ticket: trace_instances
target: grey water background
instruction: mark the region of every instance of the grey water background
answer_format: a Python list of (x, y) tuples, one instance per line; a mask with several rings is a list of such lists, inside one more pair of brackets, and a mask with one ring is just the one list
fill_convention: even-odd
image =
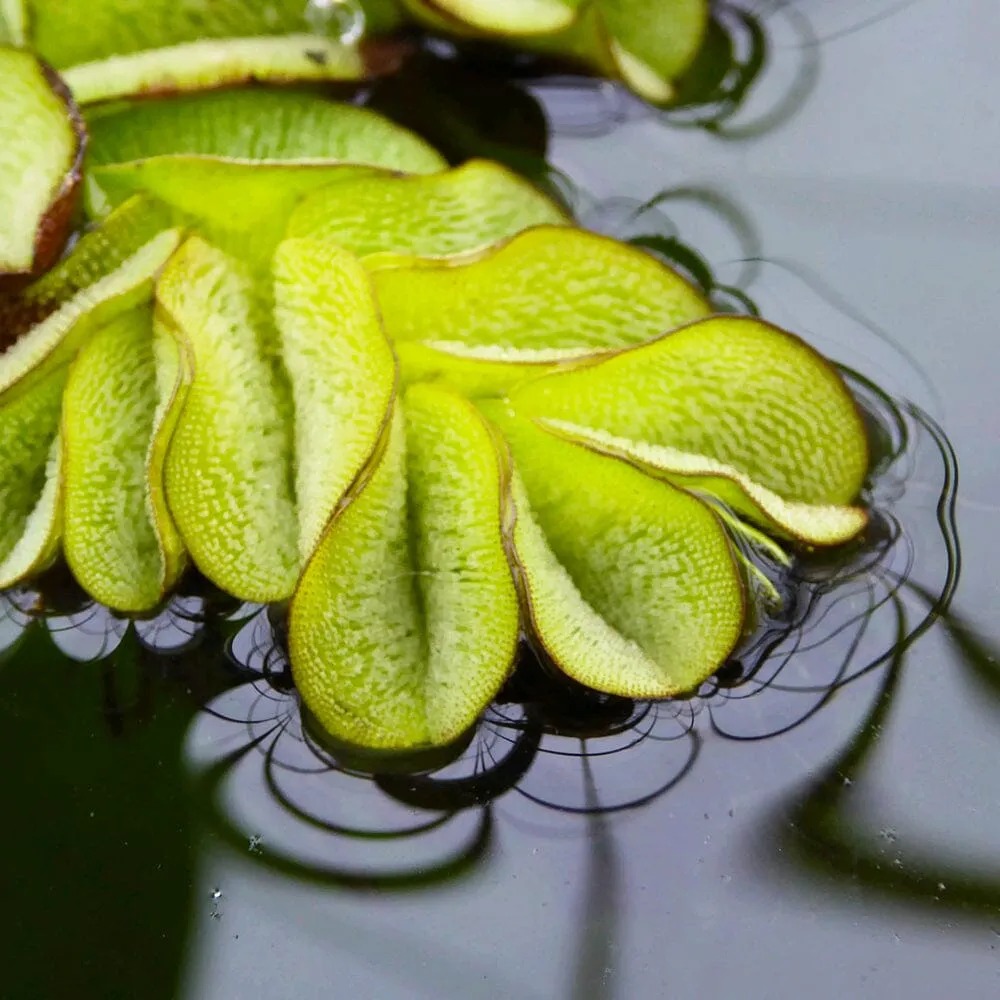
[[(799, 90), (802, 104), (782, 127), (728, 139), (664, 125), (642, 114), (602, 134), (579, 135), (594, 102), (549, 85), (537, 90), (554, 123), (550, 160), (603, 206), (593, 222), (620, 225), (616, 202), (676, 193), (662, 208), (686, 244), (699, 248), (721, 279), (744, 287), (768, 316), (927, 411), (944, 426), (958, 455), (964, 567), (950, 628), (938, 625), (898, 661), (840, 690), (812, 719), (783, 736), (754, 742), (725, 739), (703, 724), (697, 764), (677, 786), (640, 809), (591, 816), (550, 809), (515, 791), (415, 839), (339, 838), (279, 809), (252, 752), (233, 769), (219, 795), (230, 825), (209, 822), (197, 779), (214, 762), (246, 745), (248, 729), (192, 710), (232, 683), (193, 655), (178, 678), (130, 669), (127, 656), (111, 672), (57, 657), (41, 640), (0, 666), (0, 776), (3, 924), (0, 940), (0, 997), (231, 1000), (338, 997), (366, 1000), (539, 1000), (883, 998), (990, 997), (1000, 992), (1000, 712), (989, 658), (1000, 645), (997, 590), (1000, 411), (996, 399), (1000, 302), (1000, 123), (995, 98), (1000, 10), (985, 0), (923, 0), (900, 4), (796, 3), (821, 43), (812, 51), (778, 11), (767, 14), (775, 44), (765, 78), (738, 125)], [(549, 757), (521, 786), (536, 797), (577, 807), (636, 799), (684, 765), (686, 742), (668, 738), (603, 758)], [(420, 815), (378, 797), (360, 780), (287, 772), (296, 800), (336, 822), (379, 830), (414, 824)], [(896, 508), (915, 551), (912, 580), (934, 590), (945, 569), (934, 513), (942, 472), (932, 450), (921, 448)], [(744, 734), (763, 734), (794, 719), (807, 695), (771, 691), (718, 709), (719, 724)], [(821, 685), (849, 640), (841, 636), (790, 661), (782, 681)], [(281, 702), (244, 691), (215, 702), (238, 719), (287, 710)], [(878, 613), (864, 639), (872, 651), (892, 646), (894, 615)], [(441, 872), (428, 880), (365, 878), (363, 872)], [(733, 208), (739, 227), (719, 215), (719, 204)], [(264, 864), (276, 855), (301, 864)]]

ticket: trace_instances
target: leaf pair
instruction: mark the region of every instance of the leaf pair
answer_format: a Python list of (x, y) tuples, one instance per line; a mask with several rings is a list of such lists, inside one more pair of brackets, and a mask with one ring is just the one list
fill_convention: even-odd
[(397, 401), (395, 362), (379, 323), (369, 278), (352, 255), (311, 240), (286, 240), (276, 255), (276, 314), (295, 399), (296, 473), (301, 548), (306, 564), (291, 604), (289, 639), (294, 675), (305, 702), (326, 730), (343, 740), (373, 748), (394, 749), (452, 742), (471, 726), (496, 693), (512, 667), (518, 639), (518, 608), (502, 535), (506, 497), (505, 463), (487, 424), (468, 402), (448, 391), (419, 385)]

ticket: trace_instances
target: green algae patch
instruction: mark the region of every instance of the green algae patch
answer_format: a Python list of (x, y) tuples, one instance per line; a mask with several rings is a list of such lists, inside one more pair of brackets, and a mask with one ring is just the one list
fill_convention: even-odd
[(295, 410), (295, 482), (299, 524), (299, 547), (303, 562), (312, 555), (334, 510), (369, 459), (377, 442), (382, 437), (396, 389), (396, 364), (379, 320), (370, 279), (358, 258), (334, 246), (308, 240), (287, 240), (278, 248), (274, 262), (276, 322), (280, 332), (282, 356), (290, 379)]
[(868, 467), (867, 435), (856, 403), (833, 365), (795, 336), (759, 320), (740, 317), (712, 317), (689, 325), (646, 344), (587, 362), (569, 365), (566, 370), (522, 386), (512, 398), (518, 413), (571, 425), (583, 434), (589, 429), (618, 438), (713, 459), (790, 502), (821, 505), (849, 505), (861, 491)]
[(25, 277), (45, 271), (59, 257), (69, 235), (80, 179), (86, 135), (82, 120), (66, 88), (54, 73), (27, 52), (0, 45), (0, 225), (0, 284), (12, 277)]
[(349, 502), (338, 510), (305, 573), (292, 603), (289, 636), (293, 672), (304, 701), (325, 729), (345, 742), (375, 749), (398, 750), (451, 743), (473, 724), (495, 696), (513, 665), (518, 635), (518, 603), (502, 537), (506, 500), (505, 466), (490, 429), (468, 402), (443, 389), (421, 386), (412, 390), (396, 411), (370, 474), (357, 483)]
[(679, 325), (709, 315), (710, 307), (702, 295), (674, 271), (646, 253), (610, 239), (570, 227), (537, 226), (485, 251), (436, 261), (381, 255), (373, 259), (373, 278), (386, 331), (397, 346), (408, 381), (443, 379), (474, 396), (511, 387), (524, 378), (539, 374), (538, 366), (643, 343)]
[(434, 173), (447, 167), (446, 161), (422, 138), (373, 111), (305, 92), (255, 88), (214, 91), (181, 95), (167, 99), (143, 100), (94, 110), (87, 116), (90, 135), (88, 162), (90, 168), (174, 154), (189, 154), (258, 162), (319, 161), (362, 163), (413, 173)]
[(74, 361), (64, 395), (62, 422), (63, 469), (65, 478), (63, 548), (66, 560), (79, 584), (96, 600), (117, 611), (136, 613), (150, 610), (162, 601), (167, 587), (166, 568), (148, 499), (147, 460), (157, 407), (157, 380), (150, 306), (124, 314), (92, 336)]
[(164, 470), (169, 507), (192, 560), (206, 577), (226, 592), (249, 601), (270, 602), (287, 598), (294, 588), (298, 572), (296, 516), (292, 480), (291, 400), (277, 363), (277, 336), (247, 271), (239, 262), (194, 236), (174, 255), (157, 284), (156, 295), (160, 321), (178, 340), (191, 362), (192, 380), (172, 434)]
[(502, 403), (484, 404), (484, 412), (501, 427), (510, 446), (516, 468), (514, 550), (523, 599), (534, 640), (564, 673), (590, 688), (631, 698), (664, 698), (693, 689), (720, 667), (743, 635), (745, 598), (740, 570), (722, 523), (699, 498), (649, 477), (631, 465), (547, 433), (531, 421), (511, 414)]
[(527, 181), (496, 163), (474, 160), (452, 170), (429, 176), (403, 177), (376, 175), (355, 178), (331, 186), (306, 197), (289, 220), (287, 236), (327, 240), (363, 256), (388, 252), (421, 256), (447, 256), (486, 247), (537, 224), (569, 225), (569, 220), (558, 206)]
[(61, 263), (15, 298), (0, 301), (0, 329), (11, 344), (0, 357), (0, 407), (11, 388), (21, 383), (28, 384), (69, 361), (94, 330), (152, 297), (153, 280), (181, 241), (181, 230), (169, 227), (171, 215), (141, 198), (127, 203), (99, 229), (87, 233)]

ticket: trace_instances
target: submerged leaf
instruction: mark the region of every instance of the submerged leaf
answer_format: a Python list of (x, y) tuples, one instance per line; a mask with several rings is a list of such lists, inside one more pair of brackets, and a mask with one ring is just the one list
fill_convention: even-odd
[(167, 566), (160, 545), (148, 496), (147, 463), (157, 406), (157, 383), (150, 307), (146, 306), (123, 315), (99, 331), (84, 346), (73, 364), (63, 401), (62, 435), (65, 484), (63, 545), (65, 557), (78, 583), (96, 600), (118, 611), (143, 612), (157, 606), (174, 580), (167, 578)]
[(759, 320), (741, 317), (715, 317), (688, 325), (651, 343), (581, 363), (523, 386), (512, 397), (518, 413), (570, 424), (582, 434), (593, 430), (614, 437), (715, 459), (788, 501), (822, 505), (845, 505), (857, 498), (868, 469), (867, 436), (856, 403), (832, 364), (798, 338)]
[(368, 460), (383, 433), (395, 392), (396, 372), (392, 350), (381, 327), (369, 277), (360, 262), (349, 253), (331, 245), (307, 240), (287, 240), (279, 247), (274, 260), (276, 321), (281, 334), (282, 353), (290, 378), (295, 409), (296, 494), (298, 507), (300, 553), (304, 562), (311, 556), (333, 511)]
[(277, 337), (246, 272), (237, 261), (194, 236), (173, 257), (157, 284), (158, 318), (190, 358), (193, 377), (176, 424), (165, 461), (166, 489), (171, 511), (186, 546), (199, 570), (221, 589), (244, 600), (265, 602), (286, 599), (292, 592), (298, 572), (297, 531), (292, 483), (291, 402), (276, 361)]
[(467, 730), (495, 696), (513, 664), (518, 635), (517, 601), (502, 537), (506, 491), (503, 464), (489, 429), (469, 403), (446, 391), (420, 385), (407, 394), (405, 419), (399, 404), (370, 478), (357, 485), (348, 504), (336, 513), (317, 552), (307, 568), (292, 603), (289, 636), (293, 673), (306, 705), (328, 731), (344, 741), (372, 748), (402, 749), (451, 743)]
[(521, 483), (515, 485), (515, 549), (523, 596), (535, 640), (565, 674), (595, 690), (636, 698), (664, 698), (693, 689), (721, 665), (742, 635), (745, 613), (743, 584), (733, 550), (720, 520), (699, 500), (622, 462), (543, 431), (529, 420), (512, 415), (501, 403), (489, 403), (483, 410), (501, 427), (511, 447)]
[(360, 256), (386, 252), (424, 256), (446, 256), (488, 246), (532, 226), (545, 224), (566, 225), (569, 221), (560, 208), (529, 183), (500, 165), (487, 161), (473, 160), (455, 169), (433, 176), (401, 177), (370, 175), (347, 180), (312, 194), (301, 203), (289, 221), (288, 236), (326, 240), (338, 244)]
[(63, 83), (30, 53), (0, 45), (0, 283), (10, 276), (27, 276), (45, 271), (58, 258), (69, 234), (80, 176), (86, 133), (78, 112)]

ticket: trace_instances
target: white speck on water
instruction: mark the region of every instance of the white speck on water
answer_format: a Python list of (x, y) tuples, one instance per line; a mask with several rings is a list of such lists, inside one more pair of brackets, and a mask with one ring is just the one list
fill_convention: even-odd
[(210, 894), (210, 898), (214, 901), (219, 900), (223, 895), (222, 889), (215, 887)]
[(943, 892), (946, 888), (946, 887), (945, 883), (941, 882), (937, 883), (937, 888), (939, 892)]
[(305, 19), (314, 34), (350, 45), (357, 44), (363, 36), (366, 27), (364, 10), (359, 0), (308, 0), (305, 11)]
[(263, 836), (256, 834), (249, 836), (248, 848), (250, 852), (258, 854), (262, 853)]

